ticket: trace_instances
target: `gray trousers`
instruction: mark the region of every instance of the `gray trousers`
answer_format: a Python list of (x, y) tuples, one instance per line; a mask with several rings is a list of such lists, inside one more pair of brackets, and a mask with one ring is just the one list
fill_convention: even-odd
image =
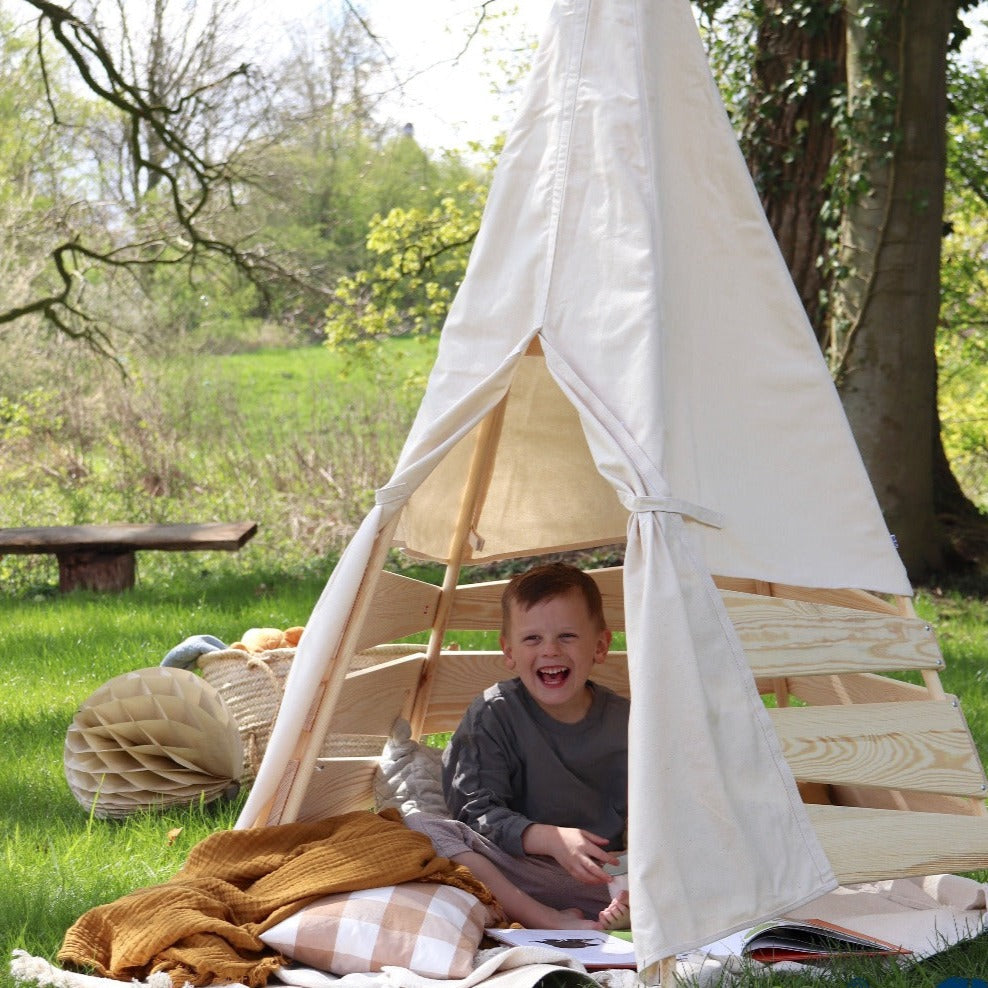
[(589, 918), (595, 918), (612, 900), (607, 885), (595, 885), (581, 882), (571, 876), (554, 858), (530, 855), (519, 857), (512, 856), (462, 822), (425, 813), (417, 812), (406, 815), (404, 821), (409, 828), (427, 834), (439, 856), (450, 858), (468, 851), (477, 852), (492, 862), (515, 885), (536, 900), (556, 909), (578, 908)]

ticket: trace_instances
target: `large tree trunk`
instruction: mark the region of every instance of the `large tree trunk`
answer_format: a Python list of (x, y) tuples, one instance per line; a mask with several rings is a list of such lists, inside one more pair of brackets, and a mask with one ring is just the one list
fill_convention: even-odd
[[(934, 470), (937, 442), (935, 334), (939, 304), (939, 265), (945, 171), (946, 49), (953, 4), (942, 0), (885, 0), (875, 5), (885, 14), (877, 53), (868, 51), (874, 21), (865, 22), (855, 0), (848, 4), (847, 71), (852, 113), (864, 117), (862, 133), (875, 135), (858, 144), (856, 165), (867, 180), (867, 191), (848, 205), (842, 243), (849, 274), (837, 287), (833, 343), (842, 400), (877, 495), (911, 577), (919, 580), (942, 565), (941, 539), (934, 510)], [(894, 117), (888, 142), (867, 118), (866, 100), (887, 87), (892, 78)]]
[(826, 226), (820, 213), (830, 194), (830, 173), (835, 140), (832, 124), (836, 92), (842, 87), (844, 67), (844, 18), (842, 10), (834, 11), (832, 0), (811, 0), (803, 3), (804, 17), (791, 17), (790, 4), (777, 1), (766, 5), (758, 29), (758, 52), (753, 66), (752, 101), (762, 112), (754, 114), (744, 140), (746, 158), (770, 223), (821, 345), (826, 337), (826, 299), (829, 294), (829, 272), (821, 261), (828, 253)]
[[(938, 301), (940, 228), (945, 132), (945, 31), (956, 12), (955, 0), (906, 6), (894, 0), (884, 0), (877, 52), (869, 53), (870, 29), (861, 28), (860, 3), (849, 2), (847, 11), (826, 0), (802, 0), (798, 3), (762, 3), (757, 56), (752, 74), (751, 117), (743, 138), (746, 156), (767, 214), (818, 337), (838, 375), (846, 407), (889, 524), (898, 537), (912, 577), (919, 580), (935, 568), (959, 569), (988, 559), (988, 522), (957, 485), (943, 448), (937, 411), (933, 339)], [(831, 100), (845, 75), (852, 93), (859, 146), (854, 163), (870, 182), (871, 194), (852, 208), (844, 228), (843, 261), (852, 268), (851, 275), (835, 287), (821, 262), (828, 249), (820, 208), (832, 190), (826, 187), (835, 138)], [(881, 70), (889, 67), (897, 81), (890, 120), (882, 121), (880, 104), (867, 107), (867, 100), (886, 87)], [(820, 304), (821, 294), (836, 292), (837, 319)], [(850, 63), (845, 67), (845, 27), (850, 33)], [(892, 139), (880, 145), (883, 127)]]

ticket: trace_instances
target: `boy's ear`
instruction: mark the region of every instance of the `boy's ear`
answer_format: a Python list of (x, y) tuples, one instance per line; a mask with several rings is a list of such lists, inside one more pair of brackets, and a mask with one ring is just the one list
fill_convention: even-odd
[(512, 656), (512, 650), (505, 635), (501, 634), (499, 638), (500, 646), (504, 655), (504, 661), (506, 666), (509, 670), (513, 670), (515, 667), (515, 663)]
[(613, 636), (610, 629), (605, 628), (600, 631), (598, 635), (595, 647), (594, 658), (594, 663), (603, 663), (607, 656)]

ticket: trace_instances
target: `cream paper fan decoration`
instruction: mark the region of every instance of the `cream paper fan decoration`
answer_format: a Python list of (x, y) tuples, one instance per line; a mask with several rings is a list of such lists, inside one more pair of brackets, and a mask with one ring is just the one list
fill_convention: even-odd
[(146, 808), (161, 808), (217, 799), (236, 785), (243, 771), (243, 750), (236, 723), (215, 688), (191, 670), (156, 666), (122, 674), (108, 681), (88, 697), (75, 716), (67, 732), (64, 750), (64, 766), (68, 786), (79, 803), (98, 818), (119, 818)]

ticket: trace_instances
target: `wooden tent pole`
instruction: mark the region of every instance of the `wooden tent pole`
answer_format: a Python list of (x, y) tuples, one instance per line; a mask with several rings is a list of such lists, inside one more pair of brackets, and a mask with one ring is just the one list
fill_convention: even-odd
[(285, 772), (287, 786), (283, 785), (261, 809), (253, 826), (272, 825), (296, 820), (333, 714), (337, 705), (349, 664), (340, 657), (353, 655), (363, 616), (372, 597), (401, 513), (400, 510), (377, 534), (365, 571), (365, 575), (352, 607), (337, 648), (315, 693)]
[(506, 394), (482, 422), (474, 449), (448, 554), (448, 561), (434, 618), (421, 675), (410, 717), (411, 734), (414, 739), (420, 736), (429, 702), (437, 658), (441, 650), (461, 569), (467, 554), (468, 541), (480, 498), (486, 493), (486, 482), (489, 478), (490, 468), (501, 432), (507, 400)]
[(659, 961), (660, 975), (660, 982), (661, 988), (676, 988), (677, 984), (676, 961), (675, 955), (663, 958)]
[[(941, 678), (936, 670), (928, 669), (922, 669), (921, 673), (924, 683), (932, 699), (941, 700), (947, 700), (947, 695), (943, 687)], [(918, 618), (912, 598), (904, 596), (896, 596), (895, 601), (899, 613), (905, 617)]]

